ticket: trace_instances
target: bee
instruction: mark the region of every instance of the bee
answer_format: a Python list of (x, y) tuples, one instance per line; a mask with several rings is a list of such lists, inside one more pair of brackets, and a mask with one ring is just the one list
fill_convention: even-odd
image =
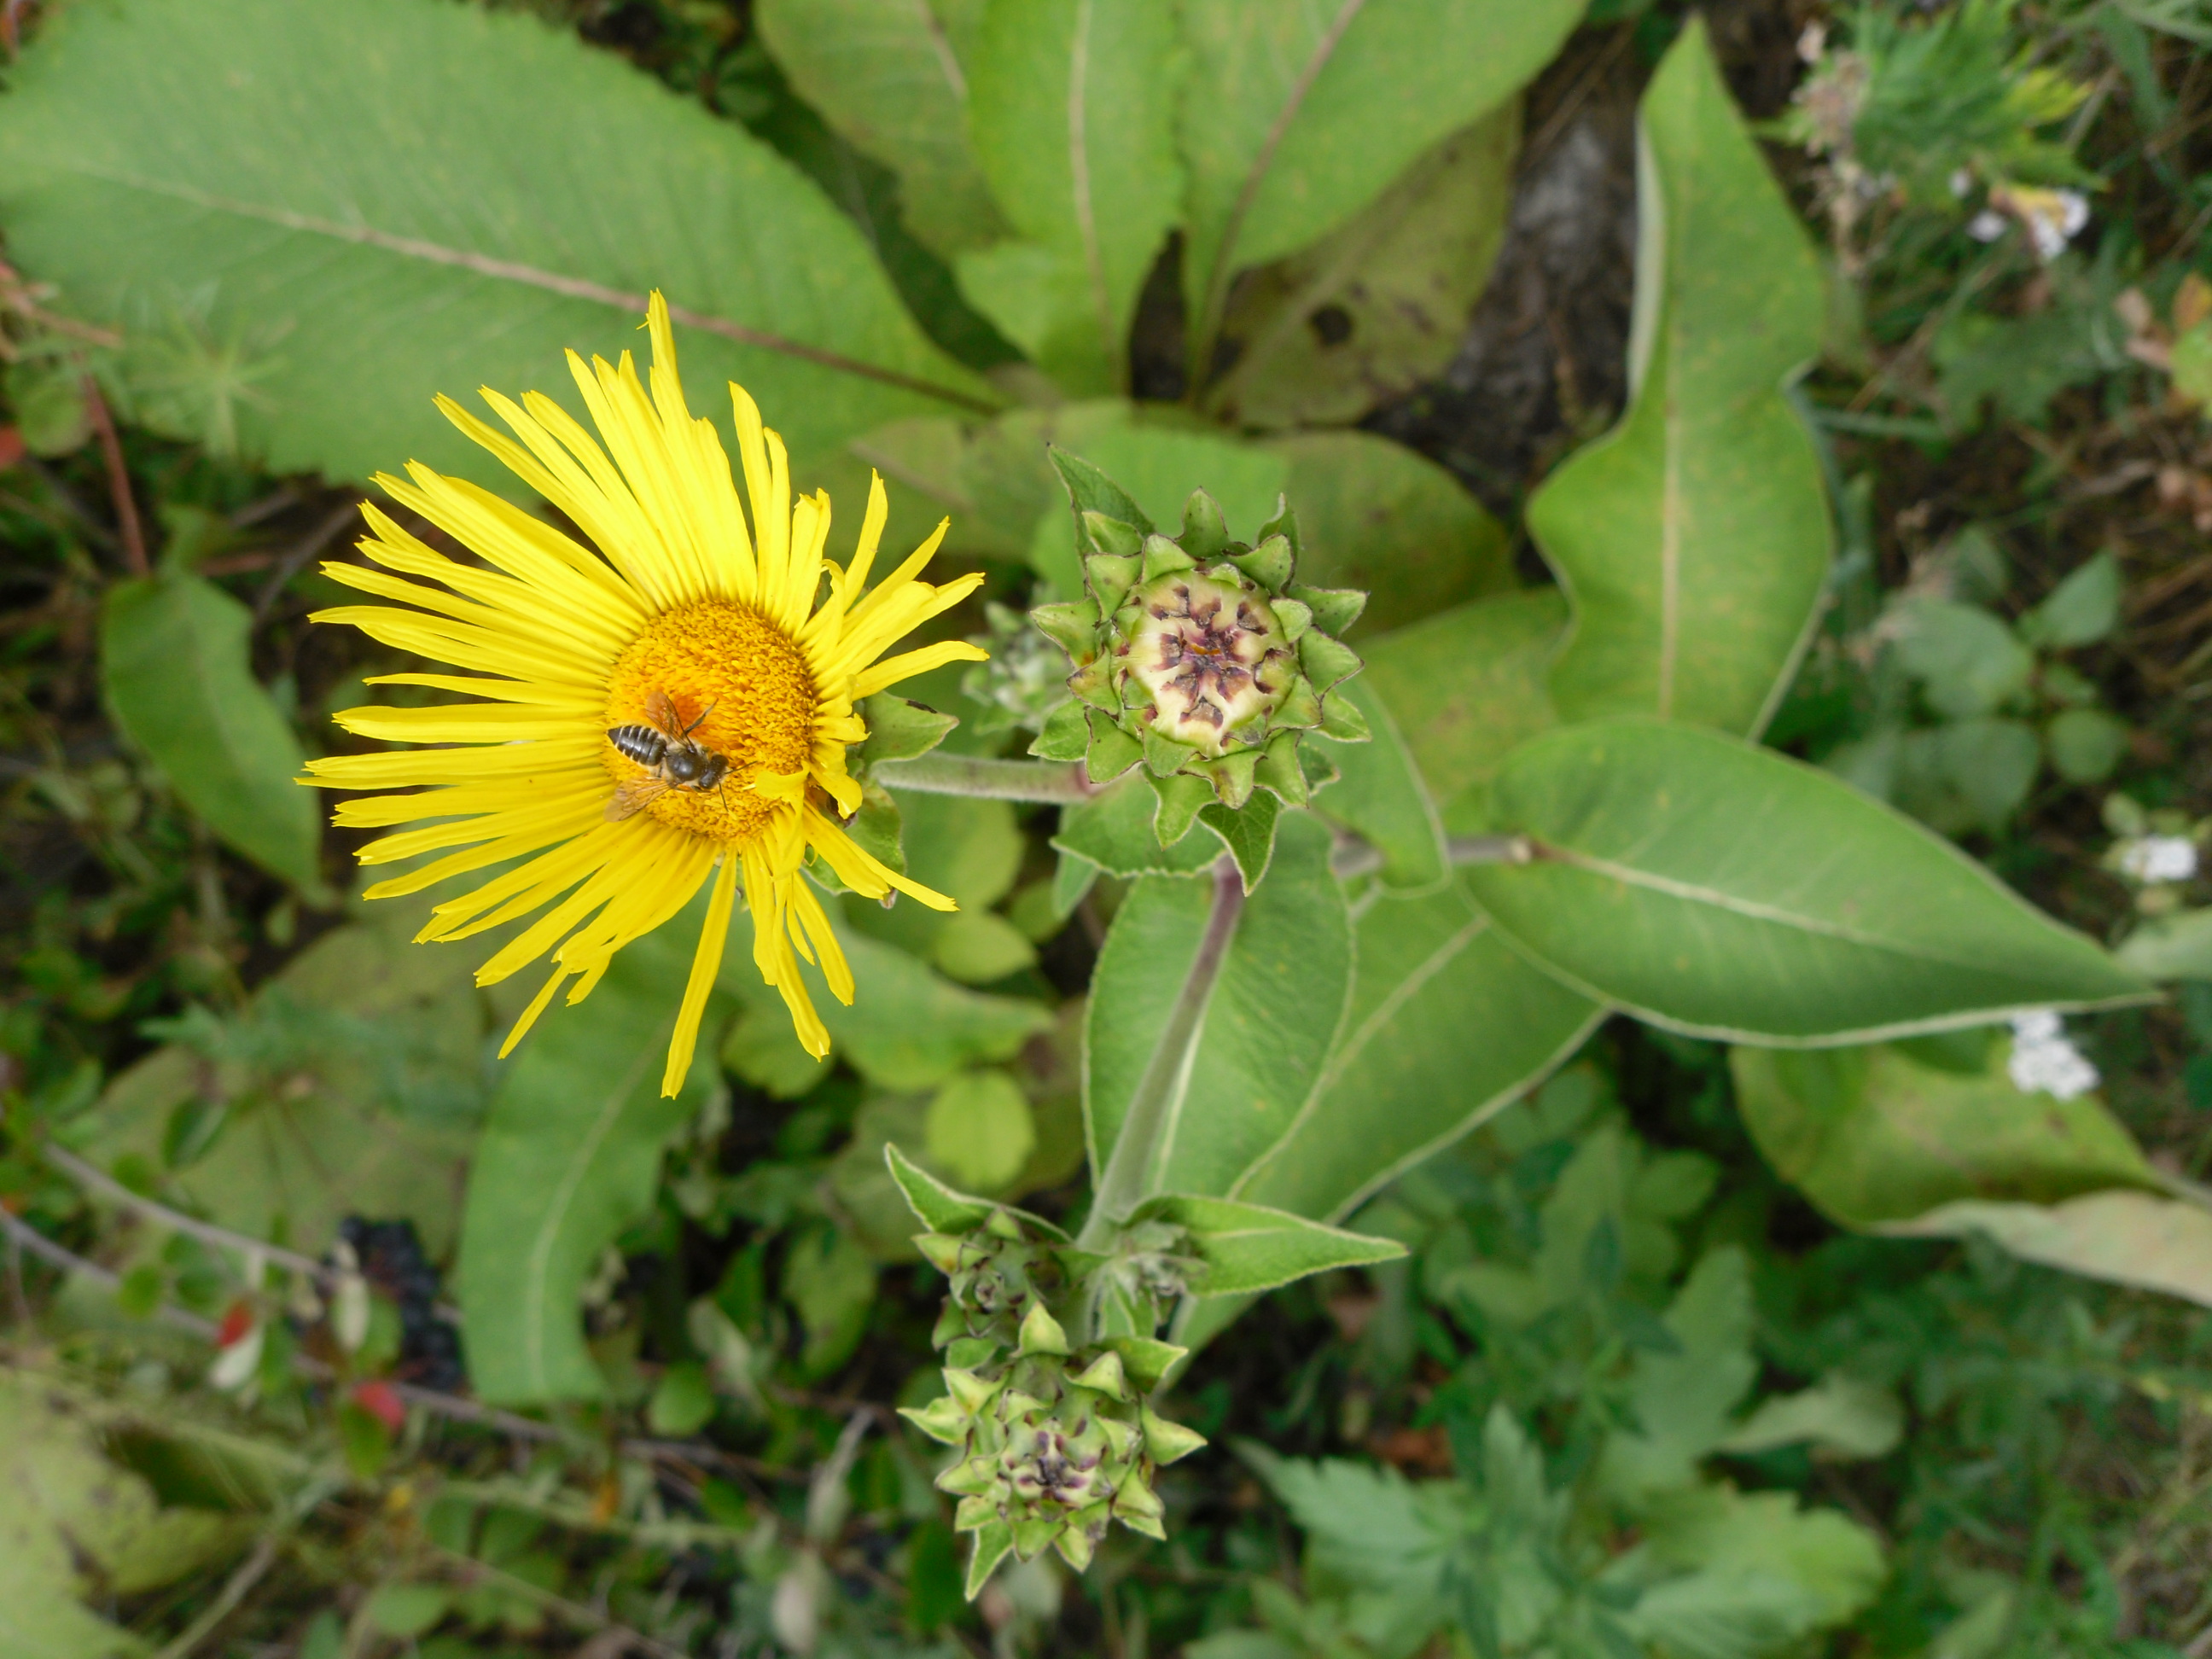
[(608, 741), (625, 757), (650, 770), (619, 782), (605, 811), (608, 821), (624, 820), (672, 787), (708, 794), (720, 790), (730, 765), (729, 758), (692, 738), (690, 733), (711, 713), (712, 704), (688, 725), (683, 724), (674, 704), (665, 692), (656, 690), (647, 699), (647, 723), (627, 724), (607, 730)]

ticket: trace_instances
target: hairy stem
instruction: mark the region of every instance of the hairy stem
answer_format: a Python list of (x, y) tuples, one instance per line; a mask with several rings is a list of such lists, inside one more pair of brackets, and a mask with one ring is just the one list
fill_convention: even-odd
[(283, 1247), (199, 1220), (128, 1188), (92, 1164), (51, 1142), (42, 1149), (46, 1160), (86, 1189), (206, 1244), (244, 1255), (257, 1251), (270, 1262), (329, 1286), (341, 1276), (326, 1263)]
[(94, 379), (88, 372), (82, 379), (83, 398), (100, 444), (108, 478), (117, 522), (117, 532), (131, 576), (145, 577), (151, 573), (144, 538), (124, 456), (112, 415)]
[(1204, 1016), (1240, 918), (1244, 899), (1241, 877), (1233, 864), (1224, 858), (1215, 866), (1213, 901), (1206, 927), (1174, 1011), (1164, 1030), (1125, 1116), (1118, 1137), (1097, 1179), (1092, 1210), (1077, 1244), (1084, 1249), (1103, 1250), (1115, 1230), (1149, 1195), (1162, 1132), (1172, 1116), (1174, 1104), (1185, 1087)]
[[(549, 1441), (562, 1438), (561, 1428), (472, 1400), (395, 1380), (388, 1385), (402, 1401), (442, 1417), (474, 1424), (520, 1439)], [(33, 1226), (0, 1206), (0, 1232), (12, 1243), (65, 1273), (76, 1275), (112, 1293), (121, 1290), (120, 1275), (52, 1241)], [(710, 1462), (730, 1462), (732, 1455), (703, 1443), (627, 1440), (618, 1443), (623, 1455), (641, 1457), (679, 1456)], [(164, 1301), (155, 1305), (153, 1318), (211, 1344), (219, 1335), (216, 1322)], [(306, 1352), (294, 1352), (290, 1364), (296, 1374), (313, 1382), (326, 1383), (340, 1379), (333, 1367)], [(249, 1451), (260, 1443), (240, 1442)]]
[[(1496, 863), (1518, 864), (1530, 862), (1536, 856), (1534, 846), (1526, 837), (1516, 836), (1450, 836), (1446, 844), (1447, 860), (1454, 866)], [(1374, 844), (1348, 834), (1340, 840), (1330, 863), (1333, 872), (1341, 880), (1376, 872), (1383, 864), (1383, 854)]]
[(884, 762), (875, 767), (875, 779), (891, 789), (1039, 803), (1067, 804), (1085, 801), (1096, 793), (1078, 764), (930, 753), (913, 759)]

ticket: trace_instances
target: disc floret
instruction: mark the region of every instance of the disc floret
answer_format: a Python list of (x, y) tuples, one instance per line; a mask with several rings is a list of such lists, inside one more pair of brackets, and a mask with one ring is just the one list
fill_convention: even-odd
[(1228, 580), (1193, 572), (1164, 574), (1131, 596), (1138, 620), (1116, 652), (1121, 696), (1129, 704), (1141, 693), (1147, 700), (1137, 714), (1150, 731), (1211, 758), (1221, 756), (1239, 733), (1258, 732), (1280, 705), (1297, 676), (1296, 659), (1267, 592), (1235, 572)]

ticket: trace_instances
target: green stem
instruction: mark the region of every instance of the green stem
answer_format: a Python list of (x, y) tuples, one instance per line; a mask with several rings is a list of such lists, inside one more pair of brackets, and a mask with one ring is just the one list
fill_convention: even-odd
[(905, 760), (883, 762), (875, 768), (874, 777), (886, 787), (896, 790), (1052, 804), (1072, 804), (1089, 799), (1096, 792), (1077, 764), (939, 754), (932, 754)]
[(1241, 876), (1226, 858), (1215, 866), (1213, 901), (1206, 925), (1174, 1010), (1162, 1033), (1127, 1112), (1115, 1145), (1097, 1177), (1093, 1206), (1077, 1244), (1082, 1249), (1103, 1250), (1116, 1230), (1151, 1193), (1162, 1135), (1187, 1085), (1200, 1026), (1240, 918), (1244, 898)]

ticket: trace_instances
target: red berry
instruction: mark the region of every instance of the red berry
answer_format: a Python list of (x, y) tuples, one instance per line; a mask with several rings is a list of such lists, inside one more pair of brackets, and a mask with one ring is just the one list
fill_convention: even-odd
[(391, 1383), (381, 1379), (356, 1383), (351, 1393), (352, 1402), (380, 1420), (391, 1432), (397, 1434), (404, 1425), (405, 1413), (402, 1401)]

